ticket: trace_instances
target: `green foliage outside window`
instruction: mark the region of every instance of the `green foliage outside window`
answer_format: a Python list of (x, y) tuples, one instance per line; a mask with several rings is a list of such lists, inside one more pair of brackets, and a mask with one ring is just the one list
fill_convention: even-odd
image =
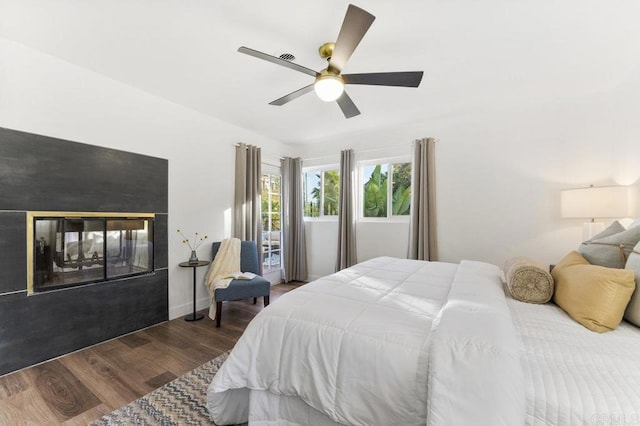
[(278, 270), (281, 266), (281, 249), (280, 245), (281, 237), (281, 177), (278, 175), (266, 173), (262, 177), (261, 206), (262, 222), (262, 243), (261, 247), (263, 256), (263, 266), (265, 271)]
[[(411, 163), (397, 163), (393, 164), (385, 163), (365, 167), (365, 182), (363, 188), (363, 216), (370, 218), (384, 218), (392, 216), (405, 216), (410, 214), (411, 194)], [(305, 217), (334, 216), (338, 214), (339, 202), (340, 178), (338, 170), (304, 172), (304, 196), (303, 205)]]
[(339, 174), (338, 170), (324, 171), (324, 187), (323, 212), (325, 216), (338, 215), (339, 197)]
[[(372, 170), (367, 180), (364, 185), (363, 204), (363, 217), (388, 217), (388, 196), (391, 195), (391, 214), (394, 216), (409, 215), (410, 211), (411, 193), (411, 163), (398, 163), (391, 165), (392, 173), (392, 179), (391, 194), (389, 194), (389, 164), (377, 164)], [(367, 167), (365, 173), (371, 168)]]
[(387, 217), (387, 172), (382, 172), (382, 165), (378, 164), (374, 168), (368, 180), (364, 185), (364, 207), (364, 217)]
[(304, 217), (318, 217), (320, 212), (319, 210), (320, 200), (320, 187), (321, 181), (320, 174), (312, 172), (308, 172), (304, 174), (304, 180), (303, 184), (304, 188), (304, 199), (303, 201)]
[(402, 163), (400, 164), (393, 164), (392, 207), (392, 215), (410, 215), (411, 191), (411, 163)]
[(280, 210), (280, 177), (275, 175), (263, 174), (262, 181), (261, 201), (262, 223), (262, 227), (263, 231), (275, 231), (281, 229)]
[(321, 216), (321, 199), (322, 201), (322, 216), (334, 216), (338, 214), (339, 192), (340, 179), (338, 170), (329, 170), (321, 172), (306, 172), (304, 175), (304, 197), (303, 208), (305, 217), (317, 217)]

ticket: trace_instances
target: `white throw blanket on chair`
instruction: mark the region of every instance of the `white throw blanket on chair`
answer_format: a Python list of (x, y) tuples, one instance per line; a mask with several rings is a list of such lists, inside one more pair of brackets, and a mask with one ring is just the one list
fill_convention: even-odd
[(205, 285), (207, 286), (210, 297), (210, 307), (209, 314), (210, 318), (215, 320), (216, 311), (215, 290), (219, 288), (227, 288), (232, 279), (240, 270), (241, 240), (237, 238), (223, 239), (215, 257), (208, 270), (205, 280)]

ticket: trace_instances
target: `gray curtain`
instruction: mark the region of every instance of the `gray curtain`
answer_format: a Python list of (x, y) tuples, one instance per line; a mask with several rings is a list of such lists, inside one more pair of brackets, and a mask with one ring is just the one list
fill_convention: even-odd
[(431, 138), (415, 140), (414, 149), (414, 155), (412, 171), (412, 197), (411, 201), (410, 228), (408, 259), (437, 261), (436, 207), (435, 184), (435, 139)]
[(303, 194), (302, 181), (301, 158), (281, 158), (282, 184), (282, 254), (284, 261), (284, 282), (295, 281), (306, 281), (308, 277), (307, 267), (305, 233), (305, 226), (303, 216)]
[(344, 269), (357, 263), (355, 218), (356, 220), (355, 203), (355, 190), (354, 186), (356, 182), (355, 175), (355, 162), (353, 149), (341, 151), (340, 168), (340, 190), (338, 214), (338, 248), (336, 266), (336, 271)]
[(234, 214), (234, 237), (247, 241), (256, 241), (260, 263), (260, 273), (262, 274), (262, 245), (261, 203), (261, 183), (262, 179), (261, 164), (261, 151), (259, 147), (241, 143), (236, 146)]

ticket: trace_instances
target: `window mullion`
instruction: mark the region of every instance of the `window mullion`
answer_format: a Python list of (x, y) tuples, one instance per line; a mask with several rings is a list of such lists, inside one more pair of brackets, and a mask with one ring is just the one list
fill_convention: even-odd
[(356, 194), (357, 198), (357, 205), (356, 207), (358, 210), (357, 218), (364, 218), (364, 180), (363, 176), (364, 174), (362, 165), (357, 165), (357, 190)]
[(394, 170), (393, 164), (389, 163), (388, 166), (387, 193), (387, 218), (393, 217), (393, 168)]
[[(273, 208), (272, 203), (272, 189), (271, 191), (272, 177), (270, 173), (268, 176), (268, 189), (267, 204), (268, 210), (267, 214), (268, 218), (267, 222), (268, 228), (267, 232), (268, 231), (269, 232), (267, 240), (270, 241), (270, 234), (272, 230), (273, 226), (272, 225), (272, 212)], [(270, 243), (269, 244), (269, 255), (271, 250)]]
[(324, 190), (325, 186), (324, 179), (324, 173), (322, 170), (320, 173), (320, 187), (319, 196), (320, 194), (319, 212), (318, 216), (320, 217), (324, 216)]
[(393, 178), (394, 180), (393, 174), (393, 170), (394, 168), (392, 163), (389, 163), (389, 171), (387, 175), (388, 177), (389, 175), (387, 186), (388, 191), (387, 194), (388, 201), (387, 206), (387, 217), (393, 217)]

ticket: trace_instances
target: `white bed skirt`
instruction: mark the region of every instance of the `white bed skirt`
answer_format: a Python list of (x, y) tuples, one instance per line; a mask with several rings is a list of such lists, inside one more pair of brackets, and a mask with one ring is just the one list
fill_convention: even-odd
[(289, 426), (300, 425), (331, 426), (341, 425), (324, 414), (308, 405), (301, 399), (293, 396), (276, 395), (267, 391), (254, 390), (250, 392), (250, 407), (249, 424), (259, 426), (279, 426), (284, 425)]

